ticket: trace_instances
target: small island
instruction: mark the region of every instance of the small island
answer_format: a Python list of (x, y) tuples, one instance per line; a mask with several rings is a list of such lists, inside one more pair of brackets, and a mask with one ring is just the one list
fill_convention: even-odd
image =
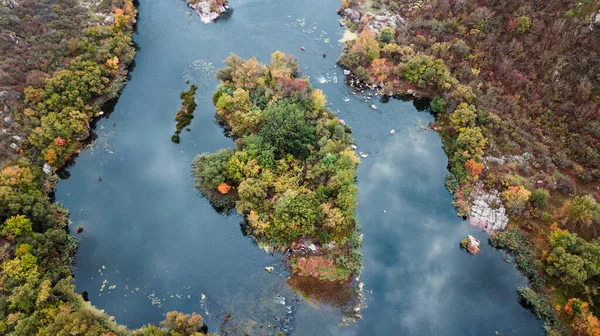
[(172, 142), (176, 143), (180, 143), (180, 136), (181, 130), (190, 124), (193, 118), (193, 113), (197, 105), (194, 96), (198, 87), (194, 84), (192, 84), (189, 90), (181, 93), (180, 97), (182, 101), (182, 108), (176, 113), (175, 120), (177, 121), (175, 134), (171, 138)]
[(362, 255), (359, 250), (362, 240), (355, 214), (357, 187), (355, 183), (359, 159), (351, 148), (353, 141), (351, 129), (326, 108), (326, 98), (321, 90), (313, 89), (308, 79), (300, 77), (297, 59), (275, 51), (270, 65), (263, 65), (254, 58), (244, 60), (234, 54), (225, 60), (226, 67), (216, 73), (220, 82), (212, 99), (216, 109), (215, 119), (224, 129), (227, 135), (235, 140), (235, 148), (200, 155), (194, 159), (195, 186), (219, 212), (228, 213), (235, 208), (245, 219), (245, 229), (264, 250), (287, 252), (291, 269), (295, 276), (310, 277), (323, 281), (340, 281), (346, 283), (361, 270)]
[(187, 5), (191, 8), (197, 13), (200, 18), (202, 22), (207, 23), (207, 24), (219, 18), (222, 13), (226, 12), (229, 8), (226, 0), (187, 0)]

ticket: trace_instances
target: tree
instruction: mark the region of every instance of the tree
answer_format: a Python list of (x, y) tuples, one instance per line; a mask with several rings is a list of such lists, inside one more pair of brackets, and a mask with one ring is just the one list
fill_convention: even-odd
[(392, 69), (392, 65), (384, 58), (380, 58), (375, 60), (371, 63), (371, 72), (375, 79), (376, 83), (383, 83), (387, 81)]
[(273, 223), (277, 233), (273, 237), (281, 237), (286, 241), (290, 241), (301, 236), (309, 236), (314, 235), (315, 225), (318, 219), (318, 205), (310, 193), (288, 190), (274, 203)]
[(14, 239), (24, 235), (28, 235), (33, 232), (32, 228), (32, 224), (30, 220), (21, 214), (20, 216), (15, 216), (11, 217), (4, 222), (4, 226), (2, 229), (2, 233)]
[(204, 154), (196, 158), (193, 164), (197, 173), (196, 176), (196, 186), (205, 189), (216, 189), (221, 183), (225, 182), (225, 173), (227, 164), (234, 152), (230, 149), (224, 149), (214, 154)]
[(468, 85), (459, 84), (455, 87), (457, 88), (452, 92), (450, 96), (459, 102), (463, 102), (470, 103), (476, 98), (476, 96), (473, 92), (472, 87)]
[(551, 250), (546, 259), (547, 264), (546, 271), (548, 275), (558, 277), (568, 286), (578, 288), (583, 288), (588, 280), (600, 273), (600, 241), (588, 242), (573, 233), (563, 230), (557, 228), (550, 233), (548, 238), (551, 246)]
[(460, 129), (458, 137), (456, 139), (456, 152), (459, 157), (454, 160), (466, 160), (464, 162), (469, 159), (479, 160), (483, 154), (483, 149), (487, 143), (487, 139), (483, 135), (481, 129), (478, 127), (466, 127)]
[(374, 34), (368, 29), (364, 29), (359, 35), (350, 49), (350, 53), (358, 57), (359, 65), (368, 66), (374, 60), (380, 58), (380, 47), (378, 42), (375, 38)]
[(263, 202), (265, 201), (267, 194), (267, 187), (265, 183), (258, 179), (249, 178), (242, 181), (238, 187), (239, 199), (236, 203), (237, 210), (241, 213), (248, 213), (252, 210), (256, 210), (258, 211), (263, 209)]
[(446, 109), (447, 104), (446, 100), (439, 96), (435, 96), (431, 101), (430, 103), (431, 111), (437, 113), (444, 112)]
[(304, 112), (299, 105), (284, 100), (270, 106), (263, 112), (264, 116), (265, 122), (258, 134), (268, 143), (272, 145), (279, 158), (288, 153), (300, 158), (306, 158), (309, 153), (309, 146), (316, 146), (315, 139), (315, 130), (314, 126), (308, 124), (304, 116)]
[(160, 323), (172, 331), (172, 332), (184, 335), (192, 335), (195, 333), (205, 333), (203, 318), (202, 316), (195, 313), (190, 314), (185, 314), (174, 311), (166, 313), (166, 320)]
[(466, 103), (461, 103), (450, 116), (450, 119), (455, 128), (459, 129), (465, 127), (475, 127), (476, 114), (475, 107)]
[(598, 204), (594, 198), (588, 194), (584, 196), (577, 196), (569, 200), (565, 201), (561, 209), (561, 212), (565, 219), (565, 221), (576, 225), (584, 225), (588, 226), (591, 225), (593, 217), (598, 208)]
[(531, 192), (522, 186), (510, 186), (504, 193), (503, 191), (502, 197), (509, 212), (513, 214), (520, 214), (525, 208), (525, 206), (529, 199)]
[(467, 172), (468, 172), (470, 177), (475, 178), (479, 175), (480, 175), (484, 168), (484, 164), (473, 160), (474, 159), (470, 159), (466, 162), (466, 166)]
[(457, 81), (451, 75), (443, 61), (424, 54), (419, 53), (415, 55), (407, 57), (406, 61), (398, 65), (395, 70), (397, 74), (409, 82), (417, 84), (420, 88), (425, 88), (446, 90), (451, 88)]
[(394, 30), (389, 27), (385, 27), (381, 29), (380, 28), (378, 37), (380, 44), (385, 45), (391, 42), (394, 38)]

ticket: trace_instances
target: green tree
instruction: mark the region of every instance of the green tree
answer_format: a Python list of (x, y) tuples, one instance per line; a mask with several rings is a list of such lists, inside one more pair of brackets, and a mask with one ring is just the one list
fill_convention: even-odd
[(445, 99), (439, 96), (435, 96), (430, 103), (431, 111), (437, 113), (444, 112), (446, 109), (447, 103)]
[(478, 127), (468, 127), (460, 129), (459, 134), (456, 140), (456, 152), (458, 156), (455, 160), (464, 160), (464, 162), (469, 159), (473, 159), (479, 161), (483, 153), (483, 149), (487, 143), (487, 139), (483, 135), (481, 129)]
[(529, 200), (534, 207), (539, 209), (544, 208), (546, 207), (549, 196), (550, 196), (548, 190), (541, 188), (539, 188), (534, 190), (531, 194), (529, 198)]
[(408, 58), (405, 62), (401, 63), (397, 66), (395, 71), (403, 78), (409, 82), (417, 84), (420, 88), (439, 89), (446, 90), (451, 88), (456, 83), (456, 79), (453, 78), (444, 63), (441, 59), (435, 59), (430, 56), (423, 54), (417, 54)]
[(275, 227), (277, 230), (277, 237), (281, 237), (287, 241), (291, 241), (296, 238), (307, 235), (310, 236), (315, 234), (315, 224), (318, 219), (318, 205), (310, 193), (301, 193), (291, 190), (287, 190), (275, 203), (273, 217)]
[(598, 211), (598, 204), (594, 198), (588, 194), (584, 196), (577, 196), (569, 200), (565, 201), (561, 209), (561, 211), (564, 216), (566, 221), (573, 224), (578, 225), (584, 225), (588, 226), (591, 225), (595, 212)]
[(313, 125), (308, 124), (304, 116), (304, 112), (301, 107), (297, 104), (286, 101), (280, 101), (264, 110), (264, 116), (265, 122), (258, 134), (268, 143), (272, 145), (279, 157), (289, 153), (297, 157), (302, 158), (308, 157), (310, 147), (315, 147), (315, 129)]
[(383, 45), (385, 45), (391, 42), (394, 38), (394, 31), (392, 28), (388, 27), (383, 27), (385, 28), (380, 29), (378, 38), (379, 42)]
[(28, 235), (33, 232), (32, 228), (32, 224), (30, 220), (22, 215), (18, 215), (20, 216), (15, 216), (11, 217), (4, 222), (4, 226), (2, 229), (3, 234), (9, 235), (11, 237), (16, 238), (24, 235)]
[(195, 170), (198, 174), (196, 176), (196, 186), (208, 190), (217, 188), (219, 184), (225, 182), (226, 169), (228, 161), (234, 153), (232, 149), (223, 149), (214, 154), (203, 154), (195, 159), (193, 163)]
[(236, 206), (237, 210), (241, 213), (248, 213), (252, 210), (259, 210), (259, 211), (263, 209), (263, 204), (266, 198), (267, 194), (267, 186), (262, 180), (249, 178), (242, 181), (239, 185), (238, 191), (239, 195), (239, 201), (236, 202)]
[(466, 103), (461, 103), (450, 116), (450, 119), (453, 125), (458, 129), (465, 127), (474, 127), (476, 118), (477, 117), (475, 107)]

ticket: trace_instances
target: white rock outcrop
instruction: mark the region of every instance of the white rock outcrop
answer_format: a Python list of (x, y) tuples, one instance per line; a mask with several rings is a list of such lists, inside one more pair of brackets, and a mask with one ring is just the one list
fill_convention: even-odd
[(479, 183), (471, 195), (472, 205), (468, 218), (470, 224), (474, 226), (480, 227), (486, 232), (490, 233), (502, 231), (506, 228), (509, 219), (506, 213), (506, 210), (501, 201), (499, 192), (496, 190), (486, 191), (482, 184)]

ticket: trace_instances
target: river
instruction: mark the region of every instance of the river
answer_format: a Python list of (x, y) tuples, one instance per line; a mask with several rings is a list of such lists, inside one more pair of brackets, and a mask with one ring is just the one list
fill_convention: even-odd
[[(252, 332), (273, 333), (269, 326), (277, 325), (296, 335), (541, 335), (543, 323), (518, 303), (516, 288), (526, 282), (511, 263), (505, 262), (503, 254), (483, 242), (481, 253), (474, 257), (459, 249), (459, 241), (470, 233), (485, 242), (488, 236), (456, 216), (451, 195), (444, 188), (447, 160), (436, 132), (421, 129), (434, 119), (429, 113), (418, 111), (412, 103), (393, 100), (385, 104), (351, 94), (335, 61), (341, 49), (342, 27), (338, 26), (337, 0), (231, 0), (232, 16), (206, 26), (185, 5), (185, 0), (140, 0), (136, 42), (139, 47), (131, 77), (111, 115), (96, 123), (97, 138), (77, 159), (57, 188), (56, 199), (71, 211), (72, 226), (83, 225), (84, 231), (78, 235), (80, 245), (74, 267), (77, 291), (87, 291), (93, 304), (132, 328), (161, 321), (168, 310), (202, 313), (211, 332), (218, 332), (224, 314), (231, 313), (230, 323), (242, 328), (256, 323)], [(353, 128), (358, 150), (371, 155), (361, 161), (358, 172), (359, 202), (357, 213), (365, 237), (362, 250), (364, 256), (362, 320), (342, 324), (339, 308), (312, 302), (293, 292), (285, 282), (287, 275), (280, 256), (267, 254), (241, 233), (239, 216), (222, 217), (194, 189), (190, 163), (195, 155), (233, 145), (213, 121), (212, 93), (217, 83), (213, 75), (230, 52), (267, 62), (275, 49), (298, 56), (302, 72), (327, 95), (330, 107)], [(198, 85), (197, 108), (190, 132), (183, 131), (180, 145), (169, 141), (175, 129), (174, 115), (180, 106), (179, 93), (187, 89), (186, 79)], [(276, 266), (272, 273), (265, 272), (265, 266)], [(375, 102), (379, 110), (368, 107)]]

